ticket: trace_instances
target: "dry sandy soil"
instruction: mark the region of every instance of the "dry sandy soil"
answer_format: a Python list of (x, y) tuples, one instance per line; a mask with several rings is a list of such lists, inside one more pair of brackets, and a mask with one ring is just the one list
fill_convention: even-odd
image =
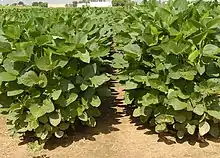
[(220, 140), (207, 140), (207, 142), (200, 143), (195, 141), (188, 141), (186, 140), (181, 142), (177, 141), (172, 136), (159, 136), (145, 128), (137, 125), (134, 120), (129, 117), (128, 112), (123, 106), (120, 106), (121, 96), (118, 96), (116, 102), (111, 99), (106, 100), (106, 108), (103, 113), (102, 119), (98, 120), (97, 127), (95, 128), (91, 128), (87, 127), (79, 132), (74, 133), (70, 136), (61, 140), (52, 140), (48, 143), (43, 151), (35, 153), (27, 149), (27, 145), (19, 140), (10, 138), (7, 132), (4, 118), (0, 118), (0, 158), (177, 158), (220, 158), (219, 149), (220, 151)]

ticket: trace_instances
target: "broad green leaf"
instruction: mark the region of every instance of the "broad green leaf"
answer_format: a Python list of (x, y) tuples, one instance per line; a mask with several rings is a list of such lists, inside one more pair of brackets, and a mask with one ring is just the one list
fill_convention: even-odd
[(47, 85), (48, 81), (46, 75), (44, 73), (40, 73), (39, 78), (39, 83), (38, 83), (40, 87), (45, 88)]
[(1, 42), (0, 40), (0, 52), (4, 53), (7, 52), (11, 52), (12, 50), (10, 43), (5, 42)]
[(31, 87), (36, 84), (38, 84), (39, 80), (39, 78), (35, 72), (33, 71), (29, 71), (27, 72), (20, 77), (18, 79), (18, 84), (24, 84), (26, 86)]
[(62, 92), (62, 90), (55, 90), (54, 92), (53, 90), (52, 96), (53, 100), (57, 100), (60, 96)]
[(189, 105), (185, 102), (181, 101), (177, 98), (172, 98), (174, 99), (170, 99), (168, 103), (170, 105), (175, 109), (173, 110), (182, 110), (187, 108), (188, 106)]
[(133, 117), (137, 117), (141, 116), (141, 108), (140, 107), (136, 108), (133, 112)]
[(61, 121), (61, 114), (57, 112), (53, 112), (55, 113), (51, 113), (49, 117), (50, 124), (54, 126), (55, 127), (59, 125)]
[(162, 114), (158, 116), (155, 118), (155, 121), (159, 124), (165, 123), (172, 124), (174, 123), (174, 120), (172, 116), (164, 114)]
[(52, 70), (54, 67), (54, 66), (48, 56), (43, 56), (39, 58), (36, 57), (35, 59), (35, 63), (37, 67), (41, 70), (48, 71)]
[(93, 65), (88, 65), (83, 68), (82, 71), (82, 75), (84, 78), (86, 80), (94, 76), (95, 76), (95, 75), (97, 71), (97, 65), (95, 64), (91, 64)]
[(209, 132), (210, 130), (210, 126), (208, 122), (204, 121), (200, 123), (199, 126), (199, 133), (202, 137), (203, 136)]
[(57, 101), (56, 99), (56, 104), (58, 104), (63, 107), (67, 107), (68, 106), (75, 101), (76, 101), (77, 97), (78, 99), (78, 94), (74, 93), (72, 93), (65, 95), (61, 95)]
[(7, 92), (7, 96), (15, 96), (20, 94), (24, 92), (24, 90), (20, 89), (19, 90), (15, 90), (9, 91)]
[(30, 112), (35, 118), (36, 119), (37, 119), (42, 116), (45, 115), (46, 112), (44, 111), (42, 107), (37, 104), (34, 104), (32, 103), (29, 108)]
[(51, 99), (45, 99), (43, 102), (42, 110), (47, 113), (50, 113), (54, 111), (55, 109), (53, 102), (52, 103)]
[(41, 36), (36, 38), (36, 41), (37, 45), (41, 46), (46, 44), (52, 42), (52, 37), (49, 35), (41, 35)]
[(136, 89), (138, 86), (138, 84), (134, 82), (130, 81), (126, 81), (125, 86), (126, 91), (127, 90)]
[(201, 104), (197, 104), (193, 111), (195, 113), (198, 115), (201, 115), (199, 116), (203, 115), (206, 110), (204, 106)]
[(204, 46), (206, 47), (203, 48), (203, 55), (206, 56), (213, 56), (218, 54), (219, 52), (220, 54), (220, 48), (217, 46), (212, 44), (208, 44)]
[(179, 12), (183, 12), (183, 11), (187, 10), (188, 6), (188, 4), (187, 0), (175, 0), (173, 4), (174, 8), (178, 10)]
[(140, 58), (142, 53), (141, 48), (136, 44), (132, 44), (130, 43), (124, 47), (123, 48), (123, 49), (127, 54), (133, 58), (138, 58), (139, 59)]
[(89, 103), (94, 107), (99, 107), (101, 105), (101, 101), (99, 97), (94, 95), (92, 98), (91, 102)]
[(15, 71), (15, 65), (14, 61), (10, 60), (11, 59), (6, 58), (3, 63), (3, 66), (6, 71), (12, 74), (17, 76), (19, 73), (16, 69)]
[(79, 58), (80, 60), (86, 63), (90, 63), (90, 55), (88, 51), (87, 52), (87, 49), (85, 53), (79, 52), (75, 55), (73, 56)]
[(70, 80), (62, 79), (60, 83), (61, 88), (63, 92), (69, 91), (74, 88), (76, 87), (74, 85)]
[(5, 81), (9, 82), (7, 81), (12, 81), (16, 80), (16, 76), (7, 72), (0, 72), (0, 83)]
[(196, 50), (192, 52), (188, 57), (188, 59), (191, 61), (189, 62), (194, 62), (196, 58), (197, 58), (200, 53), (200, 51), (198, 50)]
[(31, 114), (28, 114), (25, 121), (26, 122), (28, 123), (27, 129), (28, 131), (32, 131), (37, 128), (39, 127), (39, 123), (37, 119)]
[(110, 49), (107, 47), (108, 48), (102, 47), (99, 48), (94, 50), (90, 55), (92, 58), (103, 57), (107, 56), (109, 53)]
[(110, 80), (109, 79), (105, 74), (103, 74), (99, 76), (95, 76), (91, 78), (90, 79), (92, 83), (95, 87), (99, 87), (100, 86), (106, 82)]
[(157, 124), (155, 128), (155, 130), (157, 133), (164, 132), (167, 130), (167, 127), (165, 123), (161, 123), (163, 124)]
[(13, 51), (13, 52), (8, 54), (7, 57), (10, 59), (14, 61), (16, 61), (23, 62), (21, 61), (25, 62), (29, 62), (31, 57), (31, 55), (33, 51), (33, 46), (31, 51), (30, 49), (28, 50)]
[(22, 31), (21, 30), (20, 25), (17, 23), (18, 24), (8, 25), (4, 27), (4, 31), (5, 35), (9, 37), (10, 38), (15, 39), (19, 39)]
[(148, 106), (152, 104), (158, 104), (159, 103), (158, 96), (155, 94), (147, 93), (147, 94), (143, 96), (141, 101), (138, 101), (144, 106)]
[(187, 132), (191, 135), (193, 135), (194, 134), (196, 129), (196, 125), (187, 124), (186, 129), (187, 127)]

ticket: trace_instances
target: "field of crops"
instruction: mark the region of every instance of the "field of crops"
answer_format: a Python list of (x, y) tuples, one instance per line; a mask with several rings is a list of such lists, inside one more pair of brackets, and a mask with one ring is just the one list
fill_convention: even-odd
[(11, 8), (1, 8), (0, 13), (0, 112), (7, 116), (7, 125), (12, 136), (21, 136), (28, 135), (35, 138), (30, 143), (32, 147), (43, 147), (46, 141), (53, 137), (62, 138), (69, 129), (75, 130), (81, 124), (96, 128), (96, 118), (100, 116), (100, 106), (104, 106), (106, 98), (111, 97), (110, 84), (111, 79), (119, 81), (125, 92), (125, 104), (133, 110), (133, 117), (139, 117), (142, 123), (150, 126), (158, 133), (164, 132), (175, 133), (179, 139), (189, 135), (198, 135), (200, 139), (208, 133), (216, 138), (220, 136), (220, 51), (220, 5), (216, 2), (196, 2), (190, 5), (184, 0), (177, 0), (162, 4), (153, 1), (144, 5), (125, 8), (113, 8), (99, 9), (95, 8), (69, 9)]

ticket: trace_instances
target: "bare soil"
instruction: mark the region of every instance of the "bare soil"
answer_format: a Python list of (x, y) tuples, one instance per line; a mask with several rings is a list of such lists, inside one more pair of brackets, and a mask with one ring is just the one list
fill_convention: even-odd
[(220, 140), (216, 139), (210, 139), (202, 143), (195, 141), (177, 141), (174, 137), (167, 135), (158, 135), (139, 125), (134, 119), (130, 118), (130, 111), (123, 106), (122, 89), (118, 88), (116, 92), (117, 96), (114, 100), (110, 98), (106, 100), (104, 107), (102, 117), (98, 120), (96, 128), (85, 127), (63, 139), (54, 139), (50, 140), (43, 151), (35, 152), (28, 150), (26, 143), (18, 139), (14, 139), (10, 138), (5, 124), (6, 120), (1, 117), (0, 120), (0, 158), (220, 158), (219, 150), (220, 148)]

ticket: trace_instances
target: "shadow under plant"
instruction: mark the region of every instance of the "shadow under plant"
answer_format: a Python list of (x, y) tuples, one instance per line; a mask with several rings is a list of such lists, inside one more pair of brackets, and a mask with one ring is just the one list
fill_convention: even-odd
[(169, 133), (159, 133), (159, 134), (155, 132), (154, 128), (153, 128), (146, 124), (141, 123), (141, 122), (139, 119), (132, 116), (132, 109), (128, 107), (128, 108), (125, 109), (127, 117), (128, 116), (130, 116), (130, 123), (135, 125), (137, 128), (137, 130), (148, 130), (143, 134), (150, 135), (158, 135), (158, 139), (157, 142), (161, 142), (166, 144), (169, 145), (178, 144), (182, 144), (186, 142), (190, 145), (193, 146), (197, 144), (198, 143), (200, 148), (208, 147), (209, 143), (208, 141), (217, 142), (215, 143), (220, 143), (220, 138), (215, 138), (210, 135), (206, 135), (205, 137), (201, 137), (195, 134), (193, 135), (188, 135), (186, 136), (182, 139), (177, 138), (176, 133), (175, 131), (169, 131)]
[[(49, 150), (53, 150), (60, 146), (64, 147), (68, 147), (69, 146), (74, 142), (76, 142), (82, 140), (86, 140), (95, 141), (96, 139), (94, 136), (101, 134), (108, 134), (112, 132), (120, 130), (117, 128), (113, 126), (119, 124), (120, 124), (119, 118), (123, 116), (123, 114), (119, 112), (118, 113), (116, 108), (118, 103), (121, 101), (116, 98), (118, 92), (114, 90), (114, 87), (111, 88), (112, 94), (113, 95), (105, 99), (100, 107), (101, 116), (96, 119), (97, 123), (96, 127), (92, 128), (93, 127), (84, 126), (80, 124), (79, 123), (74, 132), (71, 128), (67, 133), (67, 136), (61, 139), (54, 137), (47, 141), (44, 147), (45, 149)], [(23, 145), (33, 141), (34, 137), (33, 139), (29, 136), (28, 135), (23, 138), (22, 142), (19, 143), (19, 145)], [(114, 81), (110, 82), (110, 85), (113, 86), (114, 82), (112, 82)]]

